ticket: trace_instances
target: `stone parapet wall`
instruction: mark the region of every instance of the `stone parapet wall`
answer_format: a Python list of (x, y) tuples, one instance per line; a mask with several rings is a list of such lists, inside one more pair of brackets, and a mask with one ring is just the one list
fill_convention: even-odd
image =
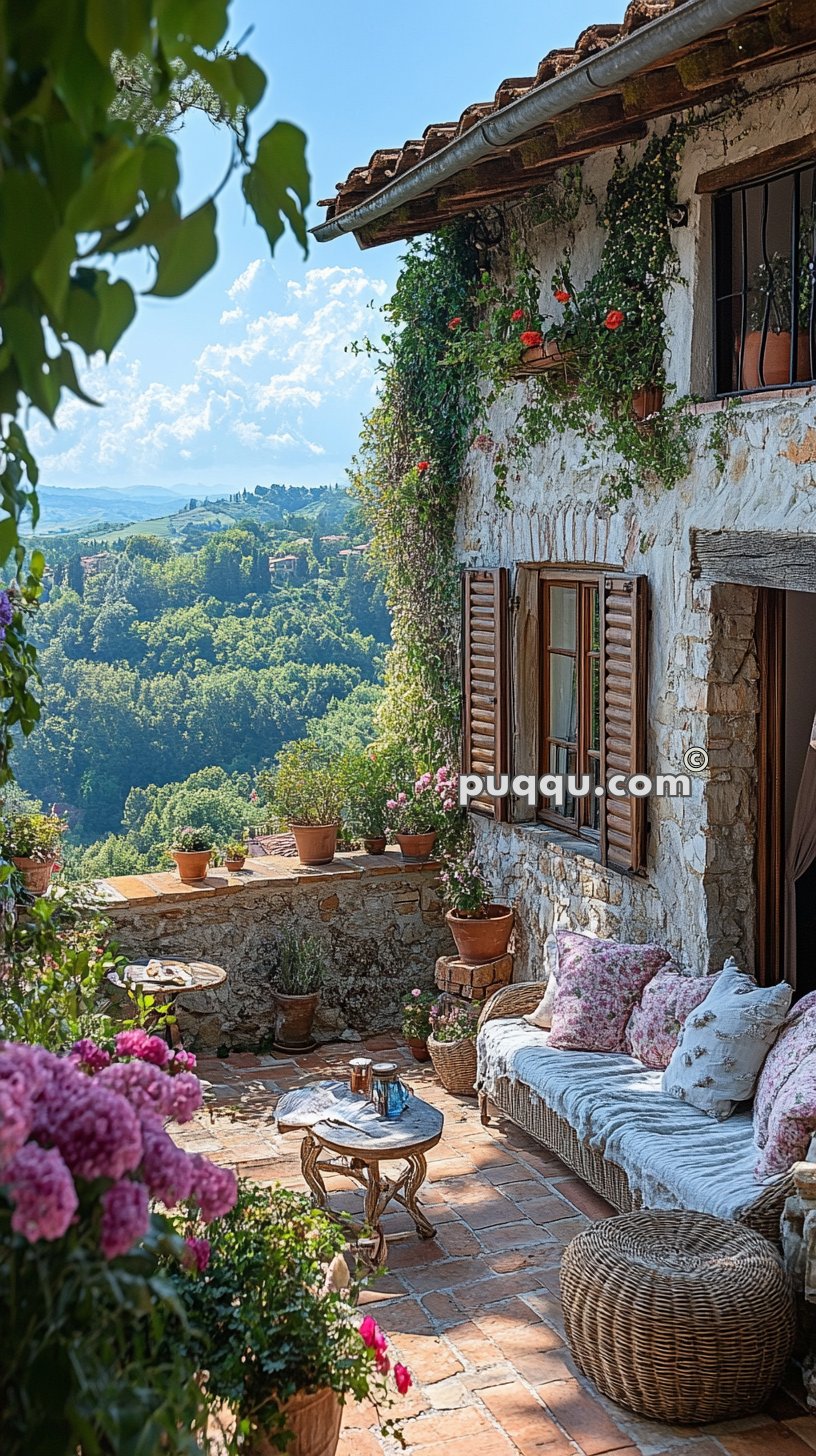
[(123, 951), (134, 959), (151, 956), (215, 962), (228, 972), (225, 985), (212, 991), (182, 995), (178, 1002), (179, 1025), (185, 1045), (195, 1050), (258, 1048), (271, 1041), (274, 1027), (274, 994), (278, 939), (288, 930), (319, 937), (325, 944), (330, 969), (315, 1034), (330, 1039), (346, 1033), (369, 1034), (399, 1025), (404, 997), (415, 985), (432, 989), (436, 958), (454, 949), (436, 891), (438, 869), (434, 864), (405, 866), (397, 850), (378, 856), (340, 854), (330, 866), (312, 870), (292, 860), (273, 857), (253, 858), (238, 875), (215, 868), (202, 883), (185, 887), (173, 873), (121, 877), (99, 882), (96, 888)]

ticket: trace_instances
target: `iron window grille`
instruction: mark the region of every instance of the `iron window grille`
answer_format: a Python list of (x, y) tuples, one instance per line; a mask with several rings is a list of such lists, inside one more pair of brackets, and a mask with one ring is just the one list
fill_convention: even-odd
[(816, 381), (816, 163), (721, 192), (714, 199), (714, 346), (716, 394), (724, 396)]

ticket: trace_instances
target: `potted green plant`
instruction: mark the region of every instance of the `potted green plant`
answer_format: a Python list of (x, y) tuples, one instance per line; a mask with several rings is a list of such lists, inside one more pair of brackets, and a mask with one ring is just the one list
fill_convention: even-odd
[(447, 1091), (462, 1095), (474, 1095), (477, 1066), (476, 1037), (481, 1006), (443, 994), (432, 1005), (429, 1012), (431, 1030), (427, 1045), (434, 1070)]
[(186, 826), (175, 831), (169, 852), (177, 867), (180, 880), (184, 883), (192, 883), (205, 879), (212, 855), (215, 841), (213, 832), (208, 824), (200, 827)]
[(388, 829), (395, 837), (406, 862), (425, 862), (429, 860), (439, 835), (444, 835), (452, 819), (458, 814), (456, 774), (446, 766), (442, 766), (435, 773), (425, 772), (408, 787), (397, 792), (386, 804)]
[(247, 851), (247, 847), (245, 841), (236, 839), (224, 845), (222, 853), (224, 865), (229, 872), (238, 872), (244, 867)]
[(366, 853), (377, 855), (385, 852), (387, 840), (387, 811), (389, 754), (374, 747), (370, 747), (347, 756), (346, 823), (351, 836), (362, 841)]
[(275, 1045), (284, 1050), (303, 1051), (313, 1047), (312, 1029), (327, 968), (325, 950), (319, 938), (310, 936), (300, 937), (288, 930), (282, 937), (279, 946), (279, 962), (274, 995), (276, 1010)]
[(453, 935), (460, 957), (464, 960), (481, 963), (498, 958), (506, 954), (514, 921), (514, 912), (510, 907), (493, 902), (491, 890), (472, 850), (464, 854), (447, 856), (440, 874), (440, 896), (447, 908), (446, 921)]
[(279, 754), (272, 789), (272, 808), (277, 817), (285, 823), (294, 836), (300, 861), (306, 865), (320, 865), (331, 862), (335, 853), (339, 826), (345, 801), (346, 785), (344, 759), (328, 753), (311, 740), (302, 740), (293, 743)]
[(400, 1436), (395, 1421), (384, 1414), (397, 1392), (406, 1394), (412, 1379), (404, 1365), (390, 1363), (387, 1339), (371, 1316), (362, 1318), (356, 1306), (365, 1280), (350, 1272), (342, 1254), (349, 1234), (332, 1216), (314, 1207), (307, 1196), (281, 1188), (265, 1189), (242, 1182), (235, 1209), (211, 1228), (179, 1221), (177, 1228), (187, 1237), (192, 1256), (186, 1276), (173, 1275), (188, 1319), (188, 1351), (202, 1373), (204, 1393), (217, 1419), (227, 1406), (234, 1414), (240, 1450), (248, 1456), (266, 1456), (283, 1451), (292, 1456), (332, 1456), (338, 1444), (343, 1402), (369, 1400), (377, 1412), (383, 1434)]
[[(759, 263), (751, 276), (748, 315), (748, 328), (743, 341), (741, 387), (748, 389), (788, 384), (797, 378), (806, 379), (810, 376), (809, 325), (812, 284), (807, 253), (800, 261), (798, 284), (798, 330), (792, 374), (791, 363), (792, 332), (791, 324), (793, 273), (790, 256), (777, 253)], [(736, 351), (739, 357), (739, 338)]]
[(25, 889), (35, 895), (43, 894), (47, 890), (57, 863), (61, 839), (67, 828), (66, 822), (53, 812), (49, 813), (33, 812), (13, 815), (3, 828), (2, 857), (14, 864), (20, 873)]
[(430, 1059), (427, 1044), (431, 1030), (430, 1017), (430, 1009), (437, 999), (433, 991), (423, 991), (419, 988), (413, 988), (403, 1007), (402, 1033), (416, 1061), (425, 1063)]

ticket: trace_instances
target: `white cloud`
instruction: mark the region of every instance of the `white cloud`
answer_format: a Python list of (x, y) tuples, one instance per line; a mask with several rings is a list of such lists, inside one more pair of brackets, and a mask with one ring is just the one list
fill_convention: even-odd
[[(46, 481), (92, 483), (97, 479), (179, 478), (211, 469), (230, 481), (241, 475), (243, 456), (251, 454), (255, 473), (264, 458), (286, 478), (297, 477), (298, 467), (308, 474), (308, 461), (323, 457), (338, 464), (336, 479), (354, 447), (359, 415), (370, 408), (376, 378), (370, 358), (348, 352), (348, 344), (377, 328), (377, 316), (369, 306), (386, 298), (386, 283), (367, 276), (361, 267), (310, 268), (302, 278), (278, 287), (280, 308), (249, 317), (240, 307), (222, 312), (221, 323), (231, 322), (232, 343), (209, 342), (190, 364), (187, 378), (177, 387), (147, 375), (143, 364), (119, 350), (107, 366), (100, 354), (82, 374), (83, 387), (105, 407), (96, 411), (71, 398), (59, 409), (56, 432), (40, 421), (30, 432)], [(258, 268), (253, 263), (229, 289), (245, 294)]]
[(227, 291), (229, 298), (234, 301), (240, 294), (248, 292), (263, 264), (263, 259), (254, 259), (247, 267), (234, 281)]

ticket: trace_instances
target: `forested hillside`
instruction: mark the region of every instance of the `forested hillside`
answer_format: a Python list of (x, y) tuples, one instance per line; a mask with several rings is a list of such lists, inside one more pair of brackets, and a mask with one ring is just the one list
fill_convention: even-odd
[[(183, 810), (191, 794), (215, 795), (208, 820), (228, 835), (250, 821), (249, 796), (256, 771), (270, 764), (281, 745), (313, 729), (312, 720), (326, 718), (319, 731), (343, 742), (370, 736), (384, 649), (389, 639), (389, 620), (381, 589), (368, 578), (363, 554), (340, 554), (355, 538), (354, 517), (347, 522), (345, 539), (322, 542), (318, 535), (294, 537), (297, 521), (289, 516), (285, 530), (268, 528), (247, 516), (241, 523), (210, 533), (203, 546), (136, 533), (118, 545), (91, 545), (64, 539), (48, 548), (54, 576), (37, 627), (45, 706), (41, 723), (16, 754), (21, 789), (41, 801), (68, 806), (74, 865), (83, 873), (108, 873), (157, 864), (173, 824), (203, 817)], [(269, 558), (285, 554), (298, 558), (284, 571), (270, 571)]]

